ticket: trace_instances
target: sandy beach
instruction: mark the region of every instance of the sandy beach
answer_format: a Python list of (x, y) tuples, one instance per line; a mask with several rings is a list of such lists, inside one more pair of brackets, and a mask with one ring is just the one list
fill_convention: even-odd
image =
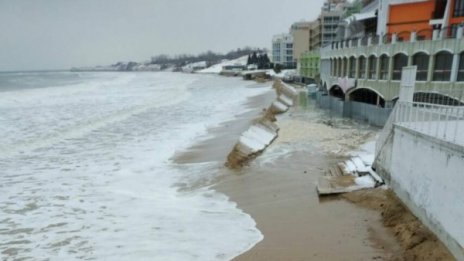
[(376, 132), (367, 126), (359, 127), (348, 121), (340, 119), (332, 119), (333, 126), (327, 125), (325, 115), (309, 105), (305, 107), (298, 107), (279, 117), (277, 122), (280, 128), (279, 137), (265, 152), (247, 166), (238, 171), (223, 170), (227, 173), (215, 188), (227, 195), (256, 220), (258, 229), (264, 234), (264, 240), (250, 250), (234, 260), (370, 260), (374, 259), (389, 260), (399, 251), (399, 246), (392, 234), (384, 228), (379, 216), (375, 211), (364, 209), (336, 197), (319, 199), (315, 187), (316, 180), (324, 171), (344, 158), (343, 154), (358, 146)]
[[(386, 225), (382, 207), (388, 200), (379, 200), (379, 196), (385, 195), (384, 190), (361, 195), (318, 197), (316, 190), (316, 180), (331, 166), (347, 158), (350, 153), (366, 142), (374, 139), (378, 129), (351, 120), (338, 118), (316, 108), (310, 99), (306, 98), (305, 92), (301, 92), (295, 107), (288, 112), (277, 117), (277, 123), (280, 129), (278, 138), (260, 155), (241, 169), (233, 170), (223, 167), (219, 168), (220, 175), (213, 181), (214, 189), (225, 194), (245, 212), (251, 215), (264, 236), (264, 240), (233, 260), (404, 260), (424, 260), (421, 255), (415, 256), (424, 247), (409, 252), (411, 258), (405, 259), (405, 242), (398, 239), (398, 233), (393, 226)], [(272, 92), (249, 100), (250, 111), (210, 131), (212, 138), (203, 140), (187, 151), (179, 153), (176, 157), (176, 162), (183, 163), (225, 160), (226, 156), (234, 145), (240, 135), (263, 110), (275, 96)], [(431, 260), (452, 260), (444, 247), (430, 234), (426, 235), (431, 238), (425, 244), (439, 253), (434, 256), (430, 253)]]
[[(225, 194), (242, 209), (256, 220), (258, 229), (264, 234), (264, 240), (235, 260), (368, 260), (375, 258), (387, 260), (399, 249), (394, 238), (383, 226), (375, 211), (364, 209), (336, 197), (319, 200), (315, 188), (315, 181), (329, 166), (344, 158), (341, 153), (357, 147), (374, 131), (366, 126), (361, 129), (340, 119), (340, 131), (324, 123), (323, 112), (317, 111), (303, 98), (300, 106), (279, 117), (277, 122), (280, 128), (279, 137), (262, 155), (240, 170), (230, 170), (224, 167), (219, 170), (221, 174), (215, 182), (215, 189)], [(177, 163), (187, 163), (217, 160), (223, 160), (234, 144), (239, 136), (251, 123), (253, 114), (258, 115), (274, 97), (272, 92), (249, 100), (249, 112), (210, 131), (213, 137), (202, 141), (185, 152), (179, 153), (176, 157)], [(337, 143), (340, 133), (343, 139)]]

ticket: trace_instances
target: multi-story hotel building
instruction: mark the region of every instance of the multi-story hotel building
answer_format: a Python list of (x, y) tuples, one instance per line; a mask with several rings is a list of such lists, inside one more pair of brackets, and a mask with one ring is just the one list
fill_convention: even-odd
[(429, 102), (462, 105), (464, 101), (464, 41), (463, 37), (464, 9), (464, 0), (408, 1), (390, 0), (390, 1), (372, 1), (368, 3), (370, 15), (364, 13), (366, 17), (371, 17), (374, 6), (377, 22), (377, 34), (368, 34), (364, 32), (361, 37), (348, 37), (343, 40), (332, 43), (321, 49), (321, 85), (331, 95), (347, 100), (363, 102), (377, 105), (383, 107), (390, 107), (398, 97), (402, 67), (412, 65), (417, 65), (416, 88), (415, 99), (425, 100)]
[(310, 32), (311, 22), (301, 21), (303, 22), (297, 22), (293, 24), (292, 25), (290, 29), (290, 34), (292, 35), (293, 39), (293, 55), (294, 63), (298, 66), (300, 65), (299, 61), (301, 57), (301, 56), (305, 51), (309, 50), (310, 38)]
[(314, 50), (312, 51), (308, 51), (302, 54), (300, 60), (300, 65), (299, 72), (302, 78), (302, 82), (305, 83), (313, 83), (318, 80), (319, 80), (320, 76), (320, 51), (318, 50)]
[(294, 68), (295, 66), (293, 55), (293, 36), (290, 34), (280, 34), (274, 36), (272, 40), (272, 59), (273, 63), (282, 65), (288, 68)]

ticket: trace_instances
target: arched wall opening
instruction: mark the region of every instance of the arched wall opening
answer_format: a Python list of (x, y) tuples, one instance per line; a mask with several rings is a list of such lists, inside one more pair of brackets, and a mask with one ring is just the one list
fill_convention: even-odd
[(370, 89), (364, 88), (358, 88), (349, 93), (349, 100), (352, 101), (360, 102), (375, 105), (382, 107), (385, 107), (385, 99), (376, 92)]
[[(415, 92), (413, 98), (413, 102), (427, 103), (432, 104), (442, 105), (455, 106), (464, 106), (464, 102), (452, 97), (442, 94), (438, 93), (426, 92)], [(392, 100), (395, 103), (399, 100), (396, 98)]]
[(331, 87), (329, 91), (329, 95), (335, 97), (339, 98), (344, 100), (345, 98), (345, 94), (341, 88), (340, 86), (336, 85), (335, 85)]

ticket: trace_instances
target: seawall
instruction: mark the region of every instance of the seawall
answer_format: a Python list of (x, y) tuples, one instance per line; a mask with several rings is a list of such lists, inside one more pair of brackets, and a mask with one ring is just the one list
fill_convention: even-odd
[(275, 123), (276, 119), (275, 115), (286, 112), (293, 104), (298, 93), (294, 88), (284, 83), (280, 80), (275, 80), (273, 86), (277, 95), (277, 99), (273, 101), (266, 111), (245, 131), (241, 135), (239, 139), (227, 157), (226, 166), (233, 169), (241, 167), (258, 155), (264, 150), (277, 138), (279, 129)]
[(395, 125), (391, 135), (375, 163), (375, 167), (378, 173), (385, 177), (394, 191), (416, 216), (436, 234), (458, 260), (464, 260), (464, 231), (462, 224), (464, 217), (464, 190), (462, 186), (464, 182), (464, 147), (459, 145), (446, 142), (401, 126)]
[(371, 125), (375, 126), (380, 127), (384, 126), (392, 110), (388, 108), (384, 108), (374, 105), (360, 102), (352, 101), (345, 101), (339, 98), (327, 95), (319, 91), (314, 93), (311, 97), (315, 99), (318, 106), (323, 109), (328, 110), (340, 117), (345, 117), (369, 123)]

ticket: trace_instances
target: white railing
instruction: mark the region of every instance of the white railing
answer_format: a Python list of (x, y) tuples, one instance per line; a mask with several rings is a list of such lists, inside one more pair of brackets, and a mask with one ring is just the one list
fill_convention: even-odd
[(394, 107), (397, 107), (394, 117), (395, 124), (441, 140), (461, 145), (464, 145), (464, 106), (453, 106), (414, 102), (400, 102)]
[(389, 138), (392, 134), (393, 132), (393, 128), (395, 121), (396, 110), (398, 106), (395, 106), (391, 112), (390, 115), (378, 137), (376, 143), (375, 153), (376, 157), (378, 157), (380, 152), (386, 144)]
[(376, 143), (376, 156), (377, 158), (388, 141), (389, 137), (393, 134), (393, 129), (395, 125), (403, 127), (417, 132), (422, 134), (436, 138), (440, 140), (464, 146), (464, 106), (454, 106), (417, 102), (397, 102), (397, 103), (384, 127), (380, 133)]

